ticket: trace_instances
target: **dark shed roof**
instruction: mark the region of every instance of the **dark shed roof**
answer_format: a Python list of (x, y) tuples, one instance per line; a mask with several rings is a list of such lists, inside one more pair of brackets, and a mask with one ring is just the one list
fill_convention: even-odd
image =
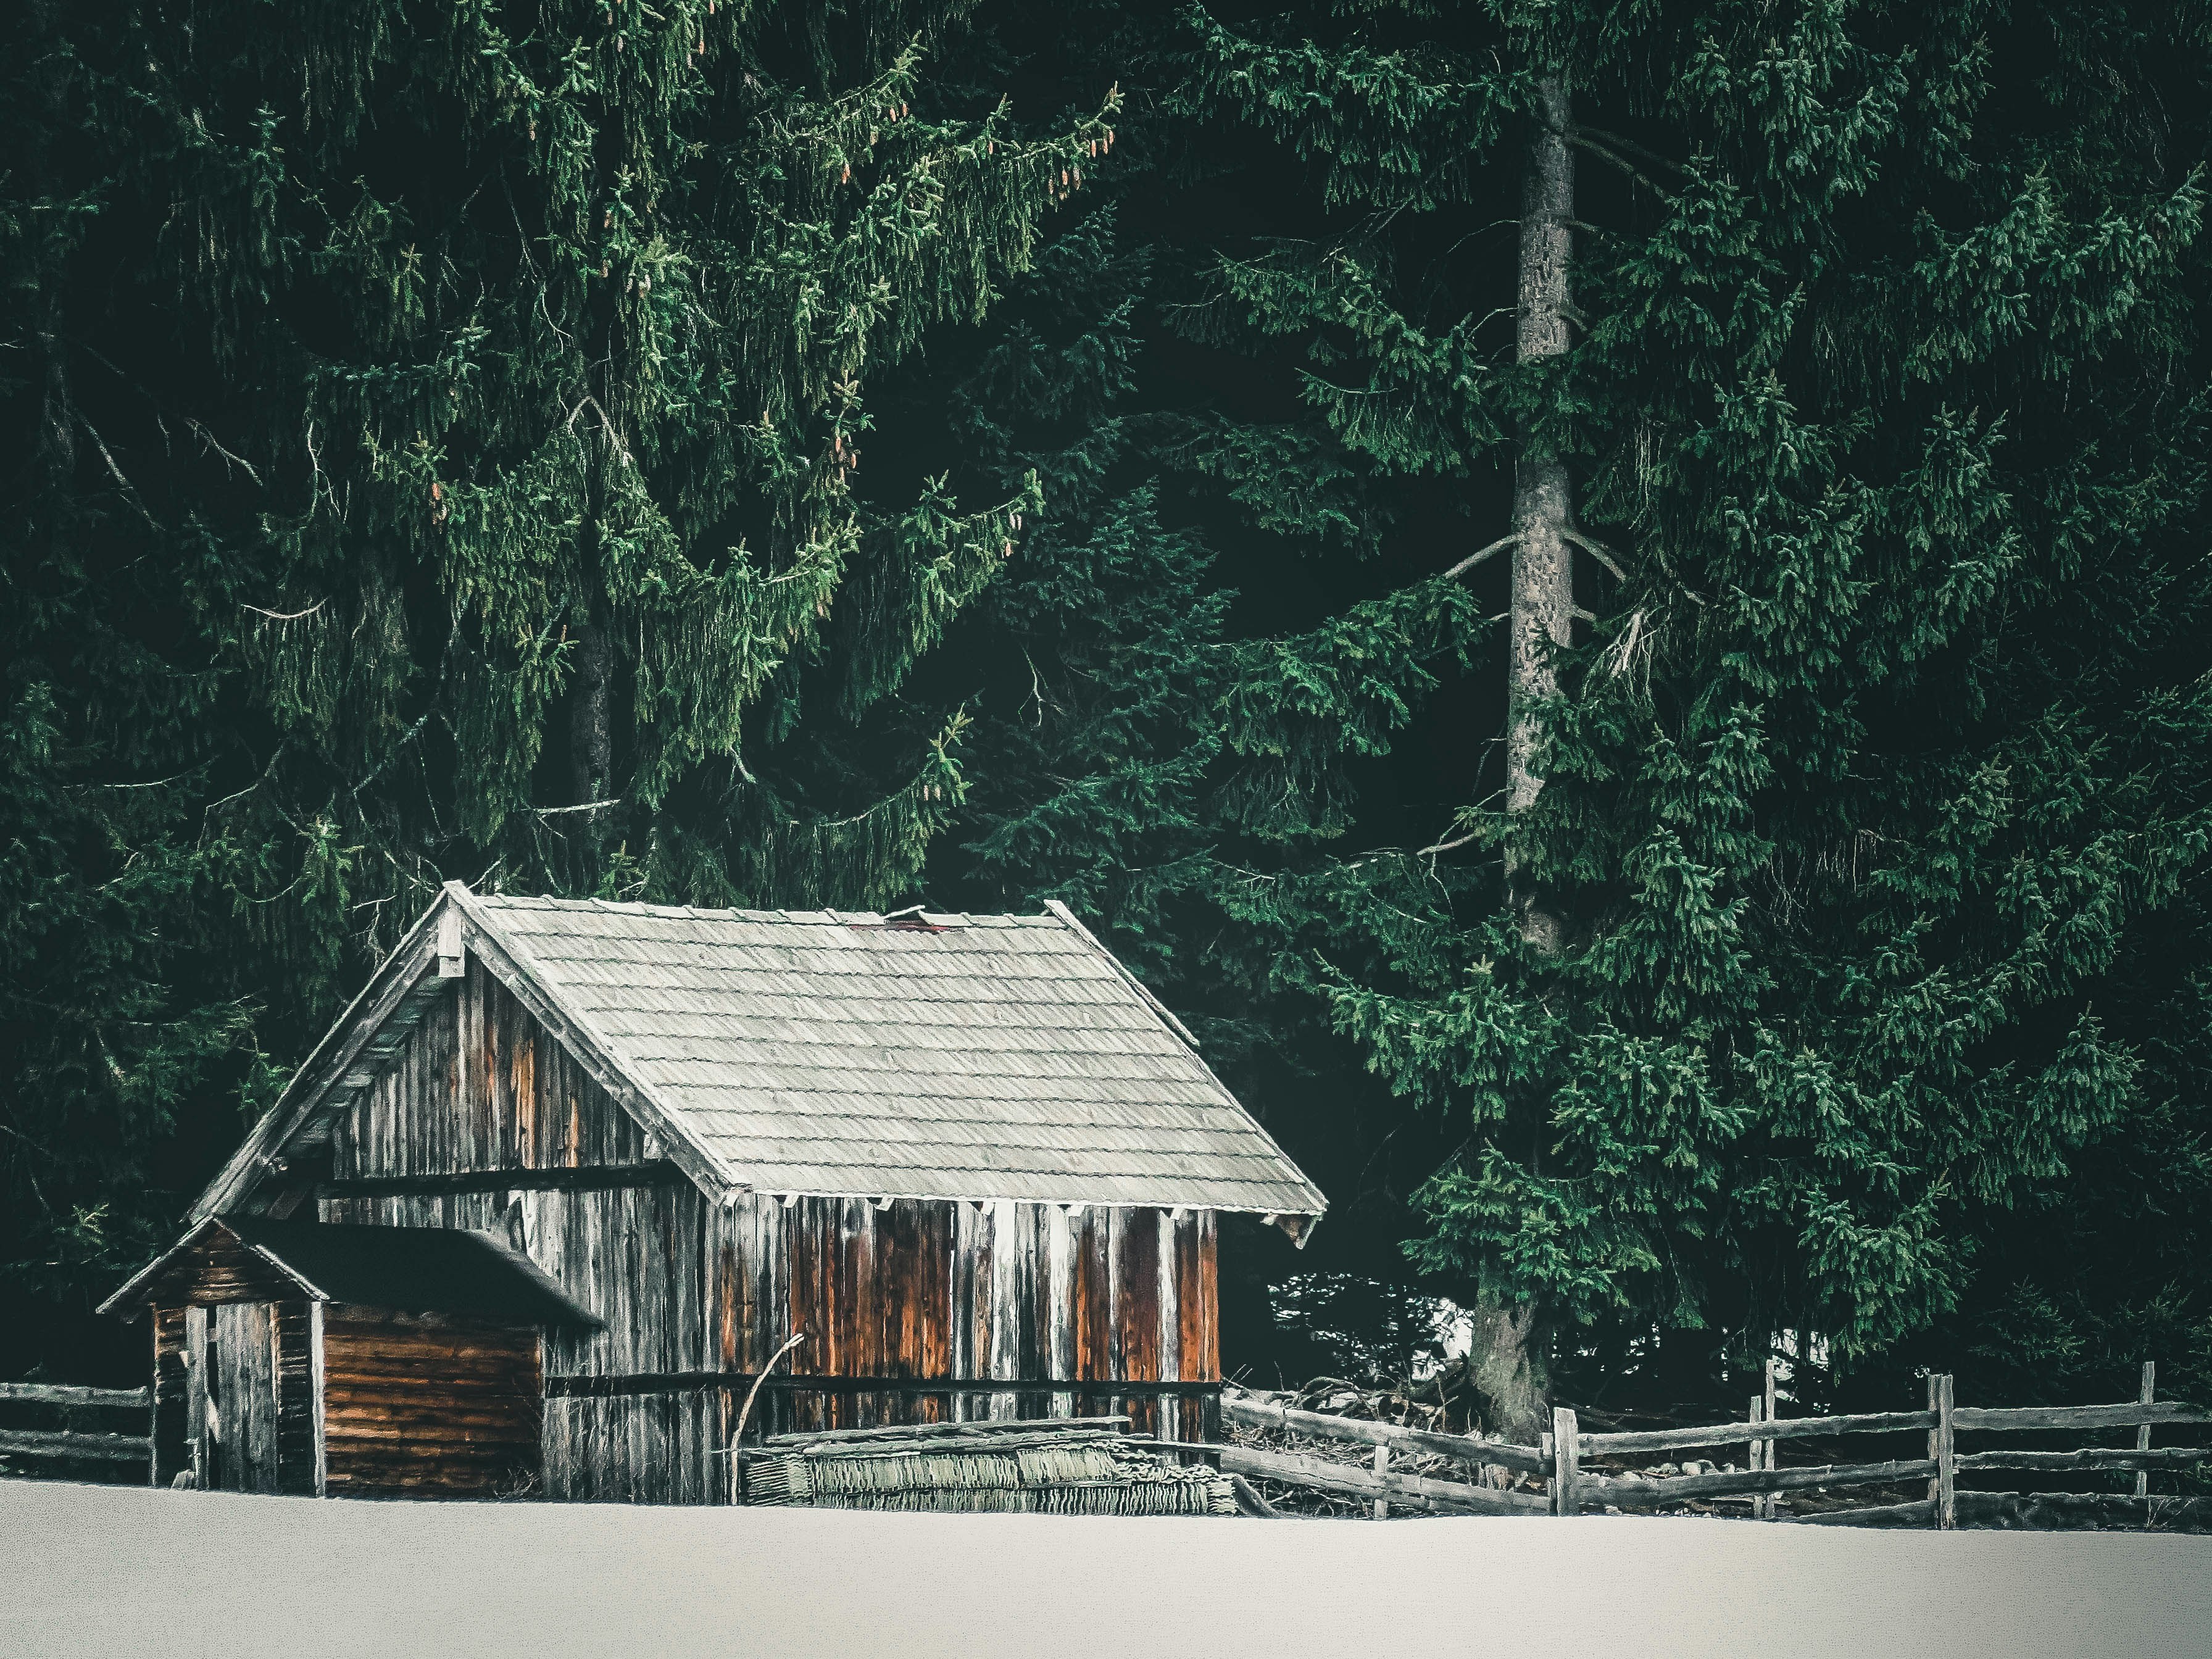
[[(285, 1291), (310, 1300), (366, 1306), (406, 1313), (463, 1315), (513, 1325), (598, 1327), (601, 1322), (570, 1299), (550, 1276), (487, 1233), (461, 1230), (343, 1224), (224, 1216), (202, 1222), (110, 1298), (101, 1311), (125, 1310), (140, 1304), (254, 1298), (252, 1277), (243, 1281), (247, 1295), (194, 1296), (191, 1291), (216, 1254), (247, 1252), (268, 1285), (280, 1280)], [(239, 1279), (236, 1264), (227, 1264), (225, 1278)]]

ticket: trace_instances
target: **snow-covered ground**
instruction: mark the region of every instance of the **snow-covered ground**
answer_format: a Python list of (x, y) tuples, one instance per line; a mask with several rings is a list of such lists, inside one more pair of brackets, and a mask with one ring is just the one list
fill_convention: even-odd
[(1888, 1533), (1680, 1519), (1449, 1519), (1394, 1522), (909, 1516), (789, 1510), (658, 1510), (614, 1506), (324, 1502), (0, 1480), (0, 1652), (51, 1659), (348, 1659), (348, 1656), (807, 1659), (820, 1654), (912, 1659), (1079, 1659), (1091, 1655), (1320, 1659), (1336, 1655), (1670, 1656), (1875, 1659), (2083, 1659), (2212, 1655), (2212, 1539), (2157, 1535)]

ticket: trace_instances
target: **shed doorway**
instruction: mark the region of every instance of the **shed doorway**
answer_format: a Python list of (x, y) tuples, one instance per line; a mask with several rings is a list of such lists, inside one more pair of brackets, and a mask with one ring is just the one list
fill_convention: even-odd
[(268, 1303), (236, 1303), (190, 1307), (185, 1310), (186, 1370), (191, 1385), (186, 1419), (198, 1485), (203, 1489), (268, 1493), (278, 1492), (276, 1447), (277, 1389), (275, 1305)]

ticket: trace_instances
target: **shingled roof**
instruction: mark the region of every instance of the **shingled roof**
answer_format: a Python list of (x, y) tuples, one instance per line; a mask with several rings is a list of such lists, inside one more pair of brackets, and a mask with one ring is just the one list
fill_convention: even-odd
[[(425, 931), (440, 934), (436, 952), (459, 951), (463, 927), (488, 967), (539, 1007), (556, 1033), (619, 1075), (620, 1094), (706, 1186), (781, 1194), (1178, 1206), (1259, 1212), (1294, 1223), (1322, 1213), (1327, 1200), (1205, 1065), (1188, 1032), (1063, 906), (1039, 916), (718, 910), (474, 894), (452, 883), (440, 908), (411, 937), (424, 982), (434, 985)], [(265, 1161), (314, 1109), (310, 1073), (350, 1063), (319, 1052), (258, 1139)], [(225, 1207), (222, 1178), (201, 1203), (203, 1213)]]

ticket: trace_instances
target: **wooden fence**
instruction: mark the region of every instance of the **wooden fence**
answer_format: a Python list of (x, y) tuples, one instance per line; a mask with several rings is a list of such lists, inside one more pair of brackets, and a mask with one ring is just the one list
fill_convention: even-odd
[(149, 1389), (123, 1390), (45, 1383), (0, 1382), (0, 1406), (44, 1408), (43, 1415), (62, 1417), (65, 1427), (32, 1430), (0, 1425), (0, 1474), (56, 1476), (118, 1483), (142, 1483), (151, 1478), (151, 1442), (148, 1433), (87, 1432), (74, 1425), (88, 1414), (96, 1421), (112, 1420), (125, 1412), (137, 1412), (145, 1422), (152, 1404)]
[[(1266, 1395), (1235, 1390), (1223, 1395), (1224, 1423), (1375, 1448), (1367, 1468), (1307, 1455), (1239, 1444), (1220, 1449), (1224, 1471), (1372, 1502), (1378, 1519), (1395, 1507), (1437, 1513), (1577, 1515), (1592, 1510), (1650, 1510), (1717, 1499), (1749, 1499), (1747, 1515), (1775, 1520), (1781, 1494), (1925, 1485), (1926, 1497), (1786, 1518), (1838, 1524), (1934, 1525), (2052, 1526), (2097, 1522), (2212, 1523), (2212, 1498), (2152, 1497), (2148, 1474), (2212, 1464), (2212, 1447), (2150, 1447), (2152, 1425), (2212, 1421), (2196, 1407), (2154, 1400), (2154, 1367), (2146, 1364), (2136, 1401), (2091, 1407), (1987, 1408), (1956, 1406), (1950, 1376), (1930, 1376), (1925, 1410), (1796, 1419), (1776, 1418), (1773, 1371), (1744, 1421), (1650, 1431), (1583, 1433), (1571, 1408), (1554, 1411), (1553, 1431), (1534, 1448), (1298, 1410)], [(1960, 1489), (1959, 1474), (1996, 1470), (2063, 1473), (2134, 1470), (2136, 1494), (2002, 1492)], [(1783, 1467), (1776, 1453), (1784, 1443), (1925, 1432), (1925, 1456)], [(1960, 1450), (1958, 1436), (2065, 1433), (2134, 1427), (2134, 1448)], [(1724, 1471), (1655, 1474), (1595, 1467), (1658, 1453), (1734, 1449), (1747, 1448), (1746, 1467)], [(1451, 1458), (1474, 1469), (1473, 1480), (1452, 1480), (1390, 1471), (1392, 1455)], [(1543, 1492), (1512, 1489), (1486, 1478), (1492, 1468), (1542, 1480)]]

